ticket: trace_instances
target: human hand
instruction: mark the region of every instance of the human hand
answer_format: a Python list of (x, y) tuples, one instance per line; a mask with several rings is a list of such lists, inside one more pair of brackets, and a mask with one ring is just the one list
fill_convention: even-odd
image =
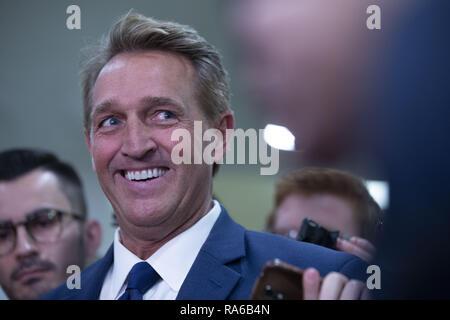
[(366, 300), (370, 298), (368, 290), (363, 282), (356, 280), (350, 280), (342, 274), (335, 272), (331, 272), (322, 280), (317, 270), (313, 268), (309, 268), (304, 271), (303, 278), (303, 292), (304, 300), (356, 300), (361, 299)]
[(375, 254), (376, 249), (374, 245), (367, 240), (356, 236), (353, 236), (348, 240), (338, 237), (336, 244), (336, 249), (340, 251), (346, 252), (357, 256), (369, 263), (373, 258)]

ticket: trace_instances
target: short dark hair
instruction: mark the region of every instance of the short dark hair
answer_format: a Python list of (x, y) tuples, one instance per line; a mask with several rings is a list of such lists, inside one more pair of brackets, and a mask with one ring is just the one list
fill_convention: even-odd
[(367, 239), (373, 241), (376, 237), (381, 228), (383, 213), (379, 206), (369, 193), (361, 178), (347, 172), (330, 168), (306, 167), (305, 168), (288, 173), (277, 183), (275, 199), (275, 208), (270, 215), (266, 224), (266, 229), (270, 231), (273, 227), (276, 209), (290, 194), (299, 194), (305, 196), (309, 196), (319, 194), (329, 194), (346, 199), (351, 202), (354, 208), (354, 219), (360, 227), (362, 236)]
[(36, 149), (10, 149), (0, 153), (0, 181), (11, 181), (32, 171), (37, 169), (54, 173), (58, 180), (62, 191), (68, 198), (73, 208), (78, 208), (79, 212), (75, 212), (83, 217), (87, 216), (87, 207), (83, 191), (82, 182), (74, 168), (70, 165), (59, 160), (57, 156), (49, 152)]

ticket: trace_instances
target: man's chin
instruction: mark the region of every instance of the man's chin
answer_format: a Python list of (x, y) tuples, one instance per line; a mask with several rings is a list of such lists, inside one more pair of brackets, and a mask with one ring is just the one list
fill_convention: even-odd
[(164, 214), (160, 212), (155, 210), (151, 210), (133, 211), (129, 210), (126, 217), (127, 224), (137, 227), (147, 228), (160, 226), (162, 222), (164, 222), (165, 218)]
[(31, 279), (25, 283), (20, 284), (16, 291), (16, 293), (12, 295), (12, 299), (19, 300), (33, 300), (37, 299), (41, 296), (55, 288), (56, 286), (55, 284), (51, 283), (45, 278), (39, 278), (37, 279)]
[(167, 218), (167, 214), (173, 210), (173, 205), (170, 200), (170, 198), (164, 197), (155, 198), (151, 196), (144, 199), (123, 199), (120, 203), (124, 204), (119, 208), (121, 217), (130, 223), (137, 226), (146, 226), (148, 227), (158, 225)]

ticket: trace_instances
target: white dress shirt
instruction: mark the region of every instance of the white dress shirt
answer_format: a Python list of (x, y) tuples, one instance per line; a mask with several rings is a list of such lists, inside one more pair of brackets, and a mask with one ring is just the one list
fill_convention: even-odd
[[(146, 260), (158, 273), (162, 278), (142, 296), (144, 300), (174, 300), (178, 294), (180, 288), (184, 281), (202, 246), (206, 240), (221, 211), (219, 203), (215, 199), (213, 208), (203, 217), (192, 226), (169, 241), (165, 244)], [(120, 239), (119, 227), (117, 228), (114, 237), (114, 261), (105, 278), (99, 298), (101, 300), (116, 300), (125, 292), (127, 285), (127, 277), (129, 272), (136, 263), (143, 261), (121, 244)]]

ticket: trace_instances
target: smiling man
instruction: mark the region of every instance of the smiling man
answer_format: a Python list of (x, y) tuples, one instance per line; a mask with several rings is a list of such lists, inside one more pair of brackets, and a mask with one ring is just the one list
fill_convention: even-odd
[[(193, 120), (203, 120), (201, 110), (196, 100), (194, 86), (194, 70), (187, 59), (180, 55), (156, 51), (121, 53), (112, 58), (98, 76), (92, 98), (92, 122), (87, 141), (92, 155), (101, 186), (114, 207), (121, 230), (120, 234), (122, 243), (144, 260), (151, 255), (166, 242), (192, 225), (212, 208), (211, 203), (212, 175), (211, 167), (206, 165), (186, 165), (174, 166), (171, 160), (171, 150), (177, 142), (171, 140), (171, 133), (178, 128), (184, 128), (193, 133)], [(136, 236), (143, 240), (149, 241), (149, 246), (139, 247), (135, 241)], [(223, 126), (232, 116), (228, 115), (222, 122)], [(195, 196), (203, 193), (204, 197)]]
[(86, 206), (80, 179), (71, 166), (58, 160), (54, 155), (42, 151), (26, 149), (4, 151), (0, 153), (0, 285), (10, 299), (35, 299), (66, 281), (69, 275), (66, 271), (71, 264), (82, 268), (87, 264), (88, 258), (93, 257), (100, 244), (101, 238), (101, 229), (99, 223), (94, 220), (86, 221)]
[[(204, 130), (215, 128), (225, 136), (226, 129), (234, 129), (234, 119), (230, 107), (227, 77), (218, 52), (191, 28), (174, 23), (158, 21), (133, 13), (122, 17), (111, 29), (108, 40), (99, 46), (94, 54), (86, 58), (83, 75), (85, 131), (94, 169), (104, 192), (113, 206), (119, 227), (116, 231), (113, 244), (102, 259), (81, 274), (81, 290), (68, 290), (64, 285), (42, 298), (49, 299), (248, 299), (255, 281), (266, 261), (277, 258), (307, 270), (303, 286), (306, 298), (359, 298), (363, 290), (362, 282), (347, 280), (351, 278), (364, 279), (366, 265), (356, 257), (312, 245), (299, 243), (282, 237), (250, 231), (232, 221), (225, 208), (212, 198), (213, 175), (218, 164), (173, 164), (171, 153), (178, 141), (171, 141), (173, 131), (184, 128), (194, 137), (194, 121), (202, 121)], [(319, 274), (325, 277), (323, 285), (319, 288)]]

